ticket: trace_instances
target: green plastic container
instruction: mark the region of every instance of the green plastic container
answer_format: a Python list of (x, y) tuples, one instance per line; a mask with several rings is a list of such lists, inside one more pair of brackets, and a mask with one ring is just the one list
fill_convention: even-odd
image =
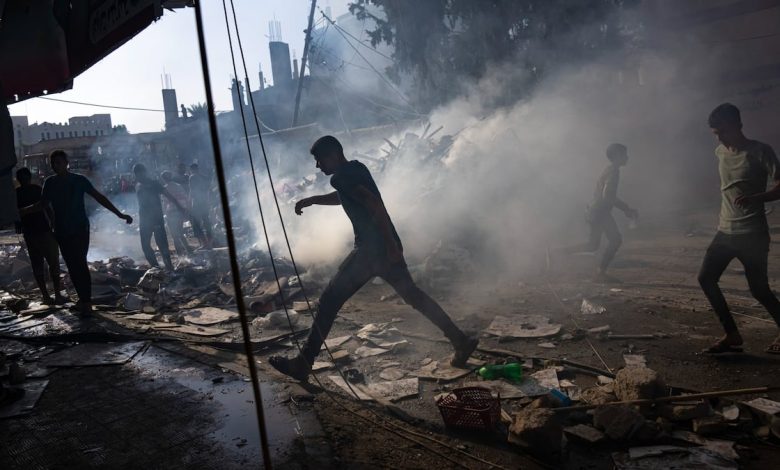
[(522, 379), (522, 368), (521, 364), (515, 362), (513, 363), (498, 365), (487, 365), (480, 368), (476, 373), (485, 380), (492, 380), (500, 378), (504, 378), (513, 382), (520, 382)]

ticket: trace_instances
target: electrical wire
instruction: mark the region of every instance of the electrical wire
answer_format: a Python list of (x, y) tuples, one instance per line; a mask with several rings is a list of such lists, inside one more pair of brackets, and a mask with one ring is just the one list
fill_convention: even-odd
[[(336, 28), (355, 40), (360, 44), (379, 55), (391, 61), (393, 60), (393, 58), (385, 54), (377, 49), (366, 44), (360, 39), (357, 38), (346, 30), (340, 26), (323, 12), (321, 8), (318, 8), (325, 19), (333, 24), (335, 28)], [(363, 21), (363, 26), (365, 23), (365, 18)]]
[[(69, 100), (47, 96), (38, 96), (37, 99), (80, 105), (94, 107), (114, 109), (138, 111), (153, 112), (167, 112), (163, 109), (157, 109), (133, 107), (92, 103)], [(214, 110), (215, 112), (220, 113), (225, 111)]]
[(220, 145), (211, 87), (200, 1), (194, 2), (196, 28), (198, 37), (198, 44), (208, 112), (209, 127), (222, 207), (229, 253), (231, 270), (236, 299), (250, 375), (260, 436), (262, 456), (265, 470), (273, 470), (268, 442), (268, 434), (265, 421), (262, 397), (247, 319), (246, 308), (243, 297), (240, 275), (240, 271), (237, 260), (236, 249), (225, 176), (222, 160)]
[(338, 26), (329, 18), (322, 13), (325, 18), (333, 24), (337, 31), (347, 43), (380, 78), (390, 88), (413, 110), (417, 112), (415, 108), (405, 95), (393, 85), (391, 81), (383, 74), (376, 69), (371, 63), (352, 43), (338, 28)]
[[(480, 458), (441, 441), (401, 427), (390, 422), (386, 424), (381, 422), (384, 418), (368, 407), (364, 408), (378, 418), (380, 421), (374, 421), (350, 409), (339, 401), (335, 397), (321, 382), (315, 373), (311, 373), (317, 383), (333, 401), (349, 412), (385, 429), (426, 449), (448, 461), (460, 467), (469, 468), (462, 463), (400, 432), (404, 432), (431, 441), (493, 468), (505, 468), (501, 466)], [(275, 189), (268, 159), (259, 125), (257, 113), (253, 98), (250, 93), (250, 103), (256, 126), (272, 194), (280, 221), (282, 230), (295, 274), (298, 278), (302, 293), (307, 304), (309, 314), (314, 319), (313, 310), (296, 263), (284, 222), (279, 202)], [(283, 306), (291, 332), (295, 333), (281, 286), (264, 217), (261, 220), (274, 274), (276, 278)], [(234, 27), (245, 76), (248, 74), (233, 0), (230, 1), (233, 17)], [(342, 370), (337, 366), (337, 371), (353, 395), (359, 398), (357, 393), (346, 378)], [(250, 146), (247, 146), (252, 173), (256, 183), (254, 163)], [(293, 337), (293, 342), (301, 355), (302, 348), (297, 338)], [(316, 322), (312, 326), (320, 336), (324, 338)], [(327, 345), (323, 343), (328, 355), (333, 359), (332, 353)], [(226, 0), (223, 0), (223, 8), (226, 8)], [(248, 135), (244, 126), (246, 139), (248, 142)], [(262, 205), (258, 195), (258, 206)], [(387, 426), (392, 426), (397, 429), (392, 429)]]

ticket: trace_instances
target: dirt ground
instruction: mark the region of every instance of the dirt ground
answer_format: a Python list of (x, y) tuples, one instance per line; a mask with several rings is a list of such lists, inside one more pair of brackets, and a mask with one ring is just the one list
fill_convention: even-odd
[[(635, 231), (625, 231), (625, 243), (616, 260), (612, 274), (623, 282), (616, 284), (600, 284), (589, 279), (598, 258), (585, 255), (554, 259), (550, 274), (534, 273), (515, 279), (497, 279), (490, 286), (466, 284), (451, 292), (435, 294), (442, 306), (466, 328), (478, 332), (486, 328), (495, 315), (542, 314), (563, 325), (562, 333), (608, 325), (613, 334), (663, 334), (658, 339), (591, 340), (606, 366), (584, 339), (564, 340), (553, 338), (554, 350), (538, 346), (551, 339), (500, 341), (483, 335), (480, 346), (515, 351), (518, 358), (537, 357), (553, 359), (564, 358), (595, 367), (616, 370), (623, 366), (623, 353), (643, 354), (649, 367), (658, 371), (669, 385), (698, 392), (780, 385), (780, 358), (762, 352), (779, 332), (768, 315), (750, 295), (739, 262), (733, 262), (720, 283), (734, 312), (746, 342), (744, 354), (715, 357), (700, 353), (723, 333), (697, 283), (696, 274), (705, 251), (713, 235), (713, 216), (710, 212), (653, 221)], [(326, 397), (318, 396), (315, 404), (338, 463), (346, 468), (457, 468), (453, 464), (384, 430), (358, 421)], [(402, 333), (410, 335), (411, 347), (392, 357), (408, 368), (427, 357), (443, 361), (450, 352), (437, 329), (399, 300), (379, 300), (393, 293), (389, 286), (369, 284), (345, 305), (330, 337), (347, 334), (367, 323), (399, 319), (395, 325)], [(503, 443), (501, 436), (473, 436), (447, 433), (432, 397), (473, 378), (469, 377), (447, 384), (421, 381), (421, 397), (398, 402), (403, 409), (424, 421), (422, 428), (441, 437), (456, 436), (452, 444), (507, 468), (538, 468), (544, 463), (532, 460)], [(616, 447), (590, 448), (571, 443), (566, 460), (552, 464), (554, 468), (614, 468), (610, 454)], [(769, 468), (780, 452), (773, 444), (752, 439), (738, 442), (742, 468)], [(770, 284), (777, 287), (780, 277), (780, 238), (773, 241), (770, 256)], [(345, 367), (356, 367), (370, 380), (378, 380), (377, 358), (367, 358)], [(604, 314), (585, 315), (579, 312), (583, 297), (607, 307)], [(456, 454), (456, 458), (470, 468), (490, 468), (486, 465)], [(773, 233), (780, 232), (780, 215), (769, 215)], [(479, 352), (481, 358), (490, 362), (503, 359)], [(576, 381), (581, 386), (593, 385), (592, 377)], [(767, 396), (780, 401), (778, 392)]]
[[(642, 354), (668, 384), (688, 390), (709, 391), (765, 386), (780, 386), (780, 358), (762, 352), (778, 332), (767, 313), (751, 298), (738, 262), (730, 265), (721, 283), (746, 341), (746, 353), (713, 357), (699, 353), (721, 334), (720, 325), (697, 286), (696, 273), (713, 231), (714, 214), (706, 212), (648, 221), (634, 231), (627, 231), (612, 274), (624, 281), (619, 284), (599, 284), (589, 279), (598, 258), (585, 255), (554, 259), (549, 273), (542, 270), (511, 278), (501, 277), (476, 284), (465, 284), (432, 294), (463, 328), (480, 334), (496, 315), (541, 314), (562, 325), (561, 334), (553, 338), (505, 341), (482, 334), (480, 347), (513, 351), (517, 358), (567, 359), (605, 370), (622, 368), (624, 353)], [(172, 468), (229, 468), (256, 464), (259, 447), (239, 439), (256, 440), (256, 430), (246, 430), (219, 437), (226, 416), (237, 413), (251, 419), (251, 400), (206, 407), (216, 394), (252, 394), (243, 377), (246, 373), (244, 355), (191, 344), (187, 346), (160, 342), (129, 365), (108, 370), (93, 382), (94, 368), (75, 369), (75, 373), (55, 374), (37, 409), (38, 413), (22, 420), (0, 421), (3, 439), (22, 451), (48, 443), (37, 437), (29, 444), (29, 436), (52, 432), (60, 452), (78, 450), (65, 468), (111, 467), (137, 468), (132, 462)], [(268, 407), (285, 407), (282, 418), (269, 421), (269, 434), (279, 449), (277, 468), (490, 468), (490, 462), (504, 468), (613, 468), (611, 453), (621, 448), (614, 445), (589, 447), (570, 442), (561, 462), (539, 461), (505, 442), (505, 435), (457, 433), (445, 429), (433, 397), (475, 379), (471, 376), (448, 383), (421, 380), (419, 396), (394, 403), (417, 421), (413, 425), (400, 421), (377, 404), (360, 404), (335, 388), (326, 376), (336, 374), (331, 368), (316, 375), (329, 392), (325, 393), (313, 378), (310, 385), (301, 388), (266, 364), (270, 353), (293, 353), (292, 343), (286, 342), (262, 351), (257, 357), (262, 381), (269, 390)], [(414, 370), (429, 359), (445, 362), (452, 351), (433, 325), (393, 296), (389, 286), (370, 282), (343, 308), (329, 337), (353, 334), (366, 323), (391, 321), (410, 342), (403, 350), (357, 360), (343, 367), (359, 369), (369, 382), (379, 381), (380, 361), (398, 361), (401, 369)], [(737, 441), (741, 468), (769, 469), (780, 454), (775, 443), (744, 437)], [(125, 397), (124, 407), (141, 406), (132, 424), (114, 420), (111, 439), (105, 439), (102, 428), (67, 426), (60, 424), (101, 422), (120, 398)], [(584, 338), (562, 340), (561, 335), (606, 324), (614, 334), (661, 334), (655, 339), (609, 340), (591, 339), (595, 352)], [(777, 287), (780, 277), (780, 237), (770, 252), (770, 284)], [(605, 313), (588, 315), (579, 312), (583, 297), (606, 307)], [(596, 383), (591, 376), (577, 376), (574, 381), (583, 389)], [(101, 317), (118, 328), (127, 322), (109, 312)], [(477, 358), (493, 363), (506, 358), (478, 351)], [(510, 412), (529, 400), (504, 400), (504, 408)], [(780, 232), (780, 215), (771, 214), (772, 232)], [(32, 467), (57, 468), (52, 462), (32, 460)], [(256, 333), (262, 337), (286, 332), (281, 327)], [(155, 436), (176, 437), (163, 445)], [(352, 350), (359, 344), (354, 338), (344, 346)], [(96, 408), (94, 420), (83, 410)], [(235, 326), (230, 339), (241, 338)], [(3, 454), (7, 462), (18, 462), (9, 454)], [(58, 452), (40, 454), (50, 460)], [(769, 394), (769, 398), (780, 401), (780, 394)], [(212, 384), (215, 373), (224, 379)], [(153, 428), (164, 425), (169, 434)], [(243, 389), (224, 392), (226, 386)], [(554, 348), (539, 346), (552, 341)]]

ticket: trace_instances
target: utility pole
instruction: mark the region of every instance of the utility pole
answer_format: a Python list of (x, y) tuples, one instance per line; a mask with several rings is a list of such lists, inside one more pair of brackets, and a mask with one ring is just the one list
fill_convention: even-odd
[(300, 100), (301, 96), (305, 70), (313, 25), (313, 21), (316, 5), (316, 0), (312, 0), (305, 40), (304, 48), (302, 57), (295, 102), (294, 114), (292, 124), (292, 128), (297, 125), (299, 114)]

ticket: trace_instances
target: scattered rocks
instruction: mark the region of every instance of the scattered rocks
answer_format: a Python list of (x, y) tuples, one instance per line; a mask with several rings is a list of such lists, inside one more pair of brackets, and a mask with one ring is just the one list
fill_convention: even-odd
[(570, 438), (591, 444), (595, 444), (605, 441), (606, 435), (594, 427), (582, 424), (568, 427), (563, 429), (564, 433)]
[(629, 440), (645, 425), (645, 418), (636, 408), (623, 405), (616, 405), (614, 406), (606, 406), (595, 410), (594, 415), (594, 425), (598, 428), (604, 431), (607, 436), (614, 440), (620, 441)]
[(610, 387), (600, 386), (602, 387), (596, 387), (584, 390), (581, 394), (581, 400), (587, 404), (598, 405), (617, 401), (617, 398)]
[(615, 394), (620, 401), (643, 399), (651, 399), (663, 395), (665, 387), (664, 383), (656, 372), (646, 367), (627, 367), (619, 371), (616, 376), (614, 386)]
[(692, 420), (692, 428), (695, 433), (705, 436), (715, 435), (723, 432), (728, 428), (728, 424), (725, 420), (722, 415), (717, 414), (713, 415)]
[(711, 415), (713, 411), (709, 403), (704, 401), (694, 403), (670, 405), (662, 407), (661, 412), (662, 416), (672, 421), (680, 422), (681, 421), (687, 421), (699, 418), (703, 418)]
[(540, 408), (527, 408), (514, 415), (513, 422), (509, 429), (508, 441), (538, 455), (559, 454), (561, 450), (563, 431), (560, 416), (550, 409)]

